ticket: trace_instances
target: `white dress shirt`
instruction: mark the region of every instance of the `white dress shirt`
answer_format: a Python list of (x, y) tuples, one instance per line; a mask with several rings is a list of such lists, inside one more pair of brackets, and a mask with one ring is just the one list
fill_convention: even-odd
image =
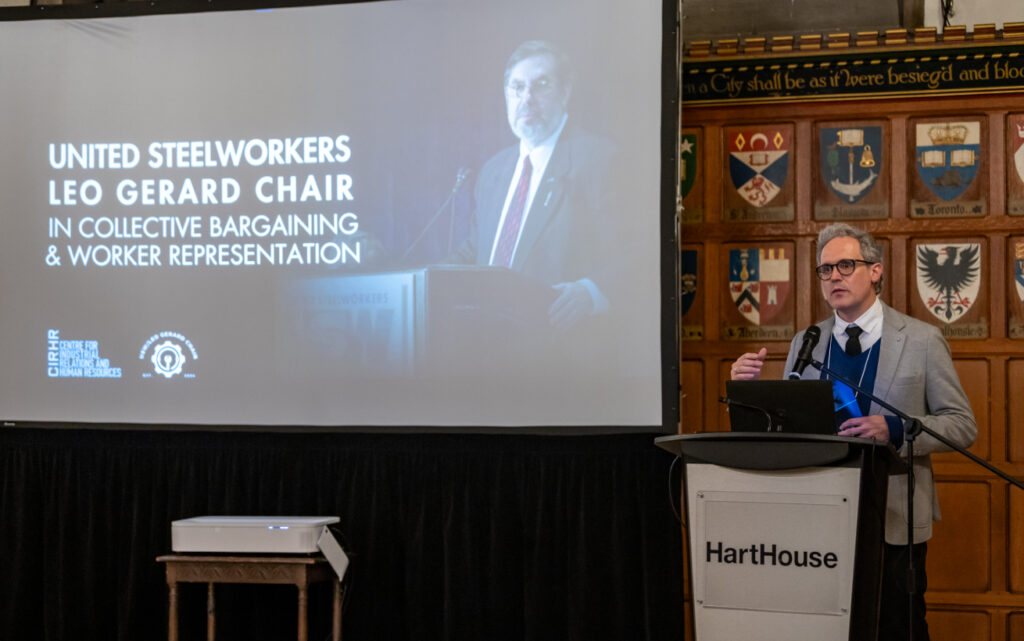
[(520, 140), (520, 155), (512, 178), (510, 183), (495, 236), (492, 242), (489, 264), (493, 265), (498, 244), (509, 208), (517, 189), (522, 171), (524, 159), (528, 156), (532, 167), (529, 189), (511, 259), (514, 260), (515, 255), (522, 233), (525, 228), (532, 203), (558, 140), (567, 120), (567, 114), (564, 114), (561, 123), (553, 134), (536, 146), (530, 148), (526, 141)]
[(863, 352), (868, 350), (882, 337), (883, 311), (881, 301), (876, 297), (875, 302), (865, 313), (852, 322), (846, 322), (836, 312), (835, 321), (832, 333), (840, 347), (845, 351), (848, 336), (845, 332), (848, 325), (855, 325), (864, 330), (859, 339)]

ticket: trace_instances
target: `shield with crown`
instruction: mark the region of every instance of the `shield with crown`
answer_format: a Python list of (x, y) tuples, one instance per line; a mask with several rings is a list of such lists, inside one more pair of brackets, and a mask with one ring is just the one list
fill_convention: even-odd
[(951, 201), (962, 195), (972, 183), (978, 173), (980, 156), (980, 122), (938, 122), (936, 123), (917, 123), (916, 128), (916, 164), (919, 176), (930, 191), (945, 201)]
[(790, 262), (783, 247), (771, 247), (767, 248), (747, 248), (730, 250), (729, 273), (730, 294), (734, 304), (743, 317), (755, 325), (759, 325), (771, 321), (782, 310), (790, 289)]

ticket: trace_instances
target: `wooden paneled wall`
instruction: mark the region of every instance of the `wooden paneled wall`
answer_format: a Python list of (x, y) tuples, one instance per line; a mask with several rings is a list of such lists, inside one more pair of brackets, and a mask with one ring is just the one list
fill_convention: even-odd
[[(691, 107), (684, 103), (682, 127), (698, 135), (697, 174), (698, 216), (684, 214), (681, 235), (682, 248), (697, 251), (696, 290), (690, 310), (683, 316), (681, 428), (684, 433), (729, 429), (721, 403), (731, 362), (742, 352), (768, 347), (767, 377), (781, 377), (789, 340), (736, 340), (723, 328), (729, 315), (729, 248), (763, 244), (792, 245), (793, 331), (798, 331), (828, 315), (814, 272), (816, 233), (831, 221), (814, 218), (815, 182), (820, 181), (816, 132), (821, 123), (878, 122), (883, 126), (887, 182), (876, 187), (887, 191), (888, 218), (846, 221), (870, 230), (886, 247), (886, 279), (883, 299), (898, 310), (921, 317), (916, 289), (915, 248), (918, 242), (970, 241), (982, 243), (981, 285), (974, 314), (987, 328), (983, 338), (949, 338), (956, 366), (977, 418), (980, 433), (972, 451), (1019, 478), (1024, 476), (1024, 336), (1014, 337), (1022, 303), (1014, 287), (1014, 247), (1024, 239), (1024, 216), (1009, 214), (1008, 191), (1014, 177), (1012, 118), (1024, 112), (1024, 93), (846, 101)], [(954, 453), (934, 457), (943, 516), (929, 545), (927, 597), (933, 641), (1024, 641), (1024, 494)], [(917, 218), (910, 213), (911, 186), (916, 178), (913, 124), (923, 118), (953, 121), (975, 118), (981, 122), (983, 167), (977, 178), (988, 211), (981, 217)], [(793, 221), (727, 222), (724, 212), (734, 189), (729, 172), (729, 130), (762, 125), (793, 127), (789, 169), (793, 183)]]

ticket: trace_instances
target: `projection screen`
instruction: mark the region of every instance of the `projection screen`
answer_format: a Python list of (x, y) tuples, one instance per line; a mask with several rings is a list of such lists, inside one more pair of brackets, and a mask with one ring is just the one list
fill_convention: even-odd
[[(292, 426), (661, 426), (663, 413), (663, 272), (662, 0), (395, 0), (352, 4), (115, 17), (0, 21), (0, 418), (8, 422)], [(516, 219), (519, 236), (498, 237)], [(519, 153), (532, 159), (528, 181)]]

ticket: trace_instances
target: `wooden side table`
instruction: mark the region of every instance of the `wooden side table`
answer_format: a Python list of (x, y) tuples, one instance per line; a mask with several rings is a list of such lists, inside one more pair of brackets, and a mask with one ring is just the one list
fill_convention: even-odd
[(166, 578), (169, 589), (168, 641), (178, 641), (178, 582), (207, 583), (207, 641), (215, 641), (215, 598), (214, 587), (216, 583), (255, 584), (290, 584), (298, 587), (298, 641), (308, 641), (308, 589), (311, 584), (330, 580), (333, 584), (332, 632), (334, 641), (341, 641), (341, 618), (343, 595), (343, 588), (332, 568), (322, 556), (281, 556), (275, 557), (232, 555), (182, 555), (173, 554), (157, 557), (157, 561), (166, 564)]

